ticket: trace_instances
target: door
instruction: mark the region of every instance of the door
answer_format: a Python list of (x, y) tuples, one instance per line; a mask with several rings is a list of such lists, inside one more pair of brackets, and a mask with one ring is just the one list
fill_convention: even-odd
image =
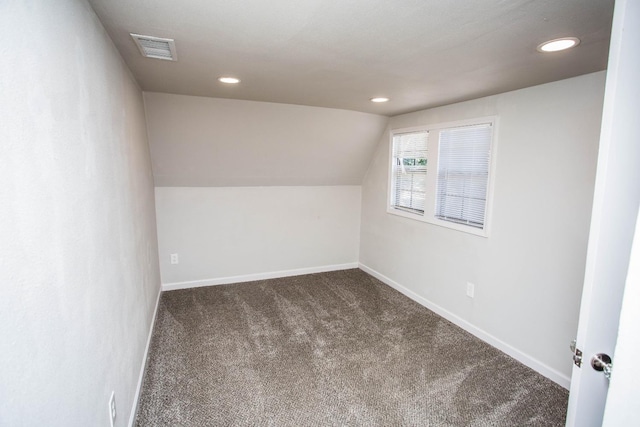
[(615, 7), (605, 94), (597, 173), (584, 283), (577, 337), (577, 346), (583, 353), (582, 367), (573, 366), (567, 421), (567, 427), (601, 426), (610, 381), (604, 375), (591, 367), (591, 358), (598, 353), (605, 353), (613, 358), (613, 377), (626, 374), (616, 370), (614, 352), (618, 330), (619, 318), (640, 199), (640, 82), (640, 51), (636, 44), (640, 39), (640, 3), (636, 0), (617, 0)]

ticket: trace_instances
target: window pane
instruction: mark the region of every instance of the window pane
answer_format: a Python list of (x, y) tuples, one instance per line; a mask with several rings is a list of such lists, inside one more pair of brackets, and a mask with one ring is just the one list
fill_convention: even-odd
[(466, 224), (476, 227), (483, 228), (484, 224), (489, 168), (490, 151), (492, 128), (490, 124), (467, 126), (441, 130), (439, 137), (438, 176), (436, 203), (436, 217), (444, 220)]
[(391, 203), (392, 207), (420, 214), (424, 214), (426, 184), (427, 144), (428, 132), (414, 132), (412, 133), (398, 134), (393, 136), (392, 159), (393, 170), (392, 175)]

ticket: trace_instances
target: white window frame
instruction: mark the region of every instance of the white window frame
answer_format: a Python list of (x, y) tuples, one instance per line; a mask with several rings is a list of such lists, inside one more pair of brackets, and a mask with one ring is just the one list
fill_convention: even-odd
[[(405, 128), (392, 129), (390, 133), (389, 146), (387, 201), (387, 213), (398, 216), (432, 224), (483, 237), (489, 237), (492, 214), (494, 181), (498, 134), (498, 116), (488, 116), (472, 119)], [(435, 216), (436, 210), (437, 183), (439, 151), (439, 131), (451, 128), (476, 125), (491, 124), (492, 128), (492, 139), (490, 144), (489, 169), (484, 224), (482, 228), (440, 219)], [(427, 143), (427, 168), (426, 187), (427, 191), (424, 214), (409, 212), (392, 206), (393, 194), (393, 139), (395, 135), (414, 132), (429, 132), (429, 137)]]

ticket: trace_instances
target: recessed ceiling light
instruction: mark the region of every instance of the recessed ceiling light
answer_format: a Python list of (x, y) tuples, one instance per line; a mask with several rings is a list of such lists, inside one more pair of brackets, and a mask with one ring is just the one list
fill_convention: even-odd
[(371, 102), (380, 103), (388, 102), (389, 100), (389, 98), (385, 97), (375, 97), (370, 99)]
[(541, 44), (536, 49), (541, 52), (554, 52), (563, 50), (571, 48), (577, 46), (580, 42), (579, 38), (571, 37), (567, 37), (565, 38), (561, 38), (548, 41)]
[(241, 81), (237, 78), (231, 77), (222, 77), (218, 78), (218, 80), (223, 83), (232, 84), (236, 84), (240, 82)]

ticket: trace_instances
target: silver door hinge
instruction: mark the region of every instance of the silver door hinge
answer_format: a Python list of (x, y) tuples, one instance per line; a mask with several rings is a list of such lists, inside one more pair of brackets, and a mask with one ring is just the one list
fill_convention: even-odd
[(570, 349), (573, 355), (573, 357), (572, 355), (573, 361), (576, 366), (581, 367), (583, 354), (581, 350), (576, 347), (576, 340), (572, 340), (571, 344), (570, 345)]

